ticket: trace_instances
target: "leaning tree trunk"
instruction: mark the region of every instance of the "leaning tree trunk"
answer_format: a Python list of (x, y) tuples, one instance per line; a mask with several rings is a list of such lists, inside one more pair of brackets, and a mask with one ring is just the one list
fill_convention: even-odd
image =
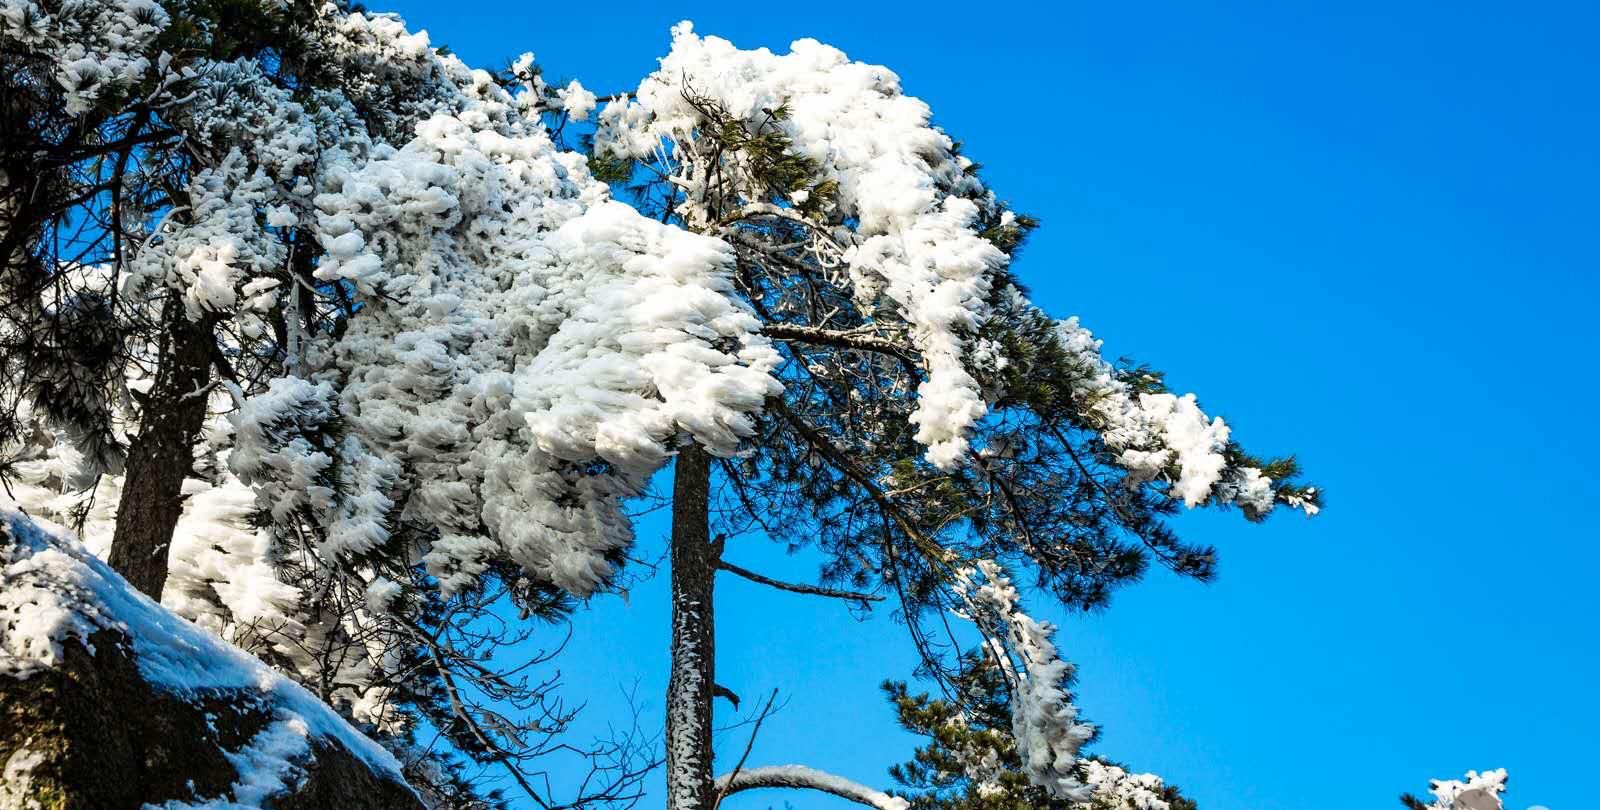
[(712, 704), (714, 689), (714, 626), (713, 587), (720, 551), (709, 536), (708, 513), (711, 458), (700, 446), (691, 444), (680, 451), (675, 462), (671, 541), (672, 623), (671, 668), (666, 705), (667, 810), (710, 810), (714, 801), (712, 762)]
[(209, 369), (213, 348), (212, 320), (209, 316), (192, 323), (176, 305), (169, 307), (167, 349), (143, 409), (139, 432), (131, 445), (108, 563), (138, 590), (159, 601), (167, 575), (170, 543), (182, 509), (182, 485), (193, 466), (193, 451), (207, 412)]

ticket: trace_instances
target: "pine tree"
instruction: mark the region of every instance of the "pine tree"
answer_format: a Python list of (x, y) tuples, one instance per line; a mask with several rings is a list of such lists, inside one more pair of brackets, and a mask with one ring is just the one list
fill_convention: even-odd
[[(1047, 628), (1023, 612), (1013, 575), (1071, 606), (1099, 607), (1154, 562), (1188, 577), (1211, 577), (1215, 552), (1183, 542), (1164, 522), (1183, 507), (1234, 507), (1258, 521), (1279, 505), (1315, 512), (1319, 493), (1297, 483), (1294, 460), (1256, 460), (1231, 440), (1229, 428), (1145, 368), (1110, 365), (1089, 331), (1034, 307), (1011, 268), (1035, 221), (1008, 209), (892, 73), (806, 39), (782, 57), (675, 29), (672, 51), (634, 97), (608, 98), (586, 158), (559, 148), (561, 128), (592, 113), (599, 100), (577, 83), (551, 89), (527, 56), (500, 75), (470, 69), (394, 19), (322, 3), (78, 3), (83, 17), (5, 18), (4, 42), (24, 55), (6, 108), (35, 145), (5, 153), (5, 294), (17, 314), (5, 327), (4, 392), (39, 419), (11, 424), (0, 445), (25, 444), (27, 475), (69, 488), (111, 477), (120, 493), (109, 555), (147, 592), (161, 596), (198, 446), (216, 509), (233, 513), (225, 494), (249, 491), (264, 549), (229, 531), (242, 559), (261, 559), (289, 587), (265, 647), (322, 697), (403, 743), (403, 715), (427, 720), (473, 761), (497, 767), (537, 804), (551, 805), (525, 772), (571, 720), (544, 688), (480, 663), (507, 640), (476, 628), (515, 612), (511, 642), (579, 599), (614, 588), (634, 535), (625, 508), (672, 461), (673, 663), (666, 732), (669, 808), (705, 810), (739, 789), (810, 786), (890, 810), (906, 800), (801, 767), (741, 767), (715, 780), (710, 732), (716, 684), (713, 584), (723, 571), (782, 589), (867, 603), (893, 600), (931, 677), (951, 687), (978, 665), (953, 654), (972, 639), (938, 637), (947, 612), (965, 616), (1006, 688), (1019, 775), (1057, 801), (1093, 798), (1077, 749), (1093, 735), (1069, 701), (1070, 672)], [(755, 532), (827, 553), (822, 585), (779, 582), (725, 559), (729, 539)], [(604, 784), (568, 804), (626, 803), (652, 762), (625, 744), (588, 753), (613, 757)], [(192, 569), (182, 575), (197, 618), (228, 622)], [(91, 217), (84, 244), (62, 239), (72, 216)], [(56, 62), (64, 43), (87, 43), (92, 59)], [(42, 171), (23, 162), (39, 149), (65, 149)], [(602, 181), (635, 182), (619, 204)], [(213, 557), (201, 548), (176, 561), (179, 569)], [(128, 474), (114, 475), (128, 434)], [(532, 715), (508, 719), (496, 702)]]
[[(0, 207), (6, 211), (0, 293), (4, 305), (0, 391), (11, 413), (38, 412), (73, 434), (74, 443), (87, 454), (85, 476), (129, 468), (111, 561), (138, 588), (159, 597), (166, 574), (167, 551), (181, 505), (181, 488), (206, 412), (205, 391), (231, 352), (239, 374), (257, 373), (248, 341), (236, 344), (229, 332), (231, 300), (183, 301), (179, 285), (135, 288), (152, 239), (177, 238), (203, 205), (204, 181), (234, 146), (250, 153), (251, 143), (223, 133), (214, 99), (257, 95), (250, 82), (308, 89), (303, 30), (317, 14), (311, 4), (128, 1), (22, 4), (8, 10), (3, 33), (3, 104), (9, 136), (0, 159)], [(0, 442), (17, 440), (21, 426), (15, 419), (0, 423)], [(131, 392), (122, 386), (132, 367), (151, 384)], [(169, 226), (166, 235), (149, 230), (156, 219)], [(185, 271), (196, 282), (193, 263)]]
[[(413, 138), (420, 123), (441, 116), (476, 115), (501, 134), (538, 129), (542, 105), (562, 102), (560, 92), (541, 87), (520, 102), (485, 72), (470, 70), (395, 19), (322, 2), (96, 0), (83, 3), (13, 3), (0, 10), (0, 87), (8, 133), (0, 154), (0, 305), (0, 480), (29, 507), (73, 526), (137, 587), (269, 661), (406, 755), (421, 788), (447, 806), (478, 807), (498, 800), (461, 776), (486, 764), (523, 779), (529, 763), (578, 748), (561, 739), (573, 716), (548, 683), (527, 673), (546, 659), (493, 664), (493, 651), (523, 643), (571, 606), (558, 586), (500, 563), (498, 584), (464, 593), (441, 589), (414, 555), (418, 535), (389, 530), (405, 518), (396, 460), (374, 455), (346, 429), (333, 397), (335, 347), (361, 303), (359, 281), (331, 273), (346, 242), (324, 239), (318, 196)], [(637, 743), (624, 740), (588, 751), (600, 778), (579, 803), (625, 796), (644, 768)], [(442, 732), (462, 758), (454, 760), (410, 739), (420, 723)], [(524, 620), (496, 635), (481, 630), (508, 611)]]
[[(849, 62), (840, 52), (806, 39), (781, 56), (698, 36), (685, 23), (674, 30), (673, 49), (631, 99), (616, 99), (601, 111), (590, 164), (610, 177), (628, 177), (644, 211), (729, 245), (737, 266), (734, 291), (783, 358), (773, 372), (784, 390), (766, 401), (753, 435), (737, 455), (682, 445), (674, 472), (672, 549), (674, 659), (667, 701), (668, 807), (701, 810), (734, 790), (767, 786), (837, 788), (837, 778), (747, 769), (713, 780), (710, 734), (715, 679), (713, 579), (722, 570), (784, 588), (857, 600), (894, 599), (930, 674), (952, 684), (968, 670), (924, 621), (952, 610), (973, 617), (1009, 684), (1017, 715), (1032, 731), (1018, 756), (1032, 783), (1065, 801), (1089, 795), (1070, 764), (1087, 728), (1072, 721), (1049, 632), (1010, 605), (978, 603), (1010, 588), (1008, 567), (1030, 572), (1036, 586), (1068, 604), (1091, 609), (1143, 574), (1150, 560), (1202, 581), (1214, 572), (1215, 552), (1184, 543), (1164, 522), (1182, 506), (1233, 506), (1257, 521), (1279, 504), (1315, 512), (1319, 493), (1298, 483), (1293, 459), (1258, 460), (1237, 447), (1222, 420), (1205, 417), (1191, 396), (1175, 396), (1146, 368), (1118, 368), (1101, 359), (1098, 342), (1074, 320), (1056, 321), (1029, 302), (1010, 265), (1036, 222), (1007, 208), (980, 181), (978, 171), (886, 68)], [(825, 584), (852, 590), (780, 583), (723, 560), (730, 539), (753, 529), (791, 546), (826, 551)], [(854, 798), (883, 806), (883, 795), (862, 787)]]

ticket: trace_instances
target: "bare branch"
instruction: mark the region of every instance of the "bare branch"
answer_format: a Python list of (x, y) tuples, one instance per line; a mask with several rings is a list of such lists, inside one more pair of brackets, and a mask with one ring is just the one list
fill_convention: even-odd
[(733, 706), (737, 712), (740, 702), (740, 697), (729, 688), (721, 684), (713, 684), (713, 697), (721, 697), (728, 700)]
[(719, 780), (716, 798), (713, 804), (712, 810), (716, 810), (729, 791), (727, 786), (737, 781), (750, 754), (762, 723), (772, 712), (774, 702), (779, 691), (774, 688), (765, 705), (756, 718), (744, 750), (733, 771), (723, 780)]
[(790, 592), (844, 599), (863, 602), (874, 601), (882, 601), (884, 597), (879, 595), (834, 589), (802, 584), (785, 582), (773, 579), (741, 567), (725, 560), (719, 560), (718, 564), (719, 568), (751, 581)]

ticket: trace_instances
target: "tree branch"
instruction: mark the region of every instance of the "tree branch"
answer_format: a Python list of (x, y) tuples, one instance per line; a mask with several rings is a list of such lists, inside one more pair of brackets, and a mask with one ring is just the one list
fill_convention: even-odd
[(728, 700), (732, 704), (735, 711), (737, 711), (740, 703), (738, 695), (724, 685), (713, 683), (713, 697), (721, 697)]
[(786, 323), (768, 323), (762, 325), (761, 334), (778, 339), (891, 354), (897, 357), (909, 359), (908, 348), (889, 340), (866, 333), (825, 329), (818, 327)]
[(70, 148), (65, 145), (45, 150), (43, 155), (47, 160), (64, 164), (98, 156), (113, 154), (123, 149), (142, 144), (155, 142), (182, 135), (178, 130), (169, 128), (131, 135), (116, 140), (84, 147)]
[(900, 361), (914, 380), (922, 380), (921, 368), (911, 349), (888, 339), (869, 334), (825, 329), (817, 327), (784, 323), (767, 323), (760, 328), (763, 335), (779, 340), (850, 349), (888, 355)]
[(780, 397), (769, 400), (769, 408), (789, 422), (808, 444), (817, 450), (843, 474), (863, 488), (874, 501), (932, 562), (948, 564), (955, 559), (955, 555), (934, 541), (907, 515), (890, 498), (871, 478), (816, 429), (791, 411)]
[(804, 594), (831, 597), (863, 602), (872, 601), (882, 601), (883, 597), (878, 595), (779, 581), (754, 572), (724, 560), (719, 560), (718, 567), (750, 581), (787, 591)]
[[(763, 722), (772, 711), (772, 707), (778, 693), (778, 689), (774, 688), (764, 707), (758, 715), (743, 752), (733, 771), (722, 780), (718, 780), (718, 788), (716, 797), (711, 810), (717, 810), (729, 791), (727, 785), (737, 781), (751, 752), (754, 742)], [(737, 700), (734, 706), (737, 710)]]
[(909, 803), (905, 799), (882, 792), (845, 778), (801, 765), (781, 765), (746, 769), (717, 778), (716, 788), (723, 797), (745, 790), (764, 788), (790, 788), (818, 790), (881, 810), (907, 810)]

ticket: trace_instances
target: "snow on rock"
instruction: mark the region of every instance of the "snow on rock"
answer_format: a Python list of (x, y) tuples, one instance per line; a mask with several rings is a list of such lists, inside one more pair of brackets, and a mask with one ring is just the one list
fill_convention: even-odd
[[(71, 776), (86, 757), (113, 760), (128, 753), (107, 735), (132, 734), (147, 725), (178, 729), (156, 746), (143, 739), (134, 749), (161, 761), (144, 763), (149, 772), (118, 777), (152, 792), (135, 798), (165, 808), (269, 807), (275, 798), (305, 790), (333, 790), (316, 780), (355, 773), (393, 806), (417, 806), (393, 755), (348, 724), (308, 691), (210, 633), (177, 616), (137, 592), (72, 536), (48, 532), (22, 513), (0, 507), (0, 689), (14, 697), (0, 700), (13, 714), (3, 726), (21, 731), (0, 736), (0, 752), (8, 755), (0, 798), (16, 790), (20, 779), (52, 774), (59, 790), (125, 790), (129, 786), (77, 780)], [(126, 712), (131, 706), (97, 704), (111, 695), (141, 694), (139, 713), (116, 725), (82, 720)], [(231, 771), (180, 778), (184, 768), (202, 769), (206, 761), (231, 763)], [(28, 754), (14, 737), (19, 733), (34, 741)], [(161, 776), (174, 774), (174, 785), (161, 786)]]
[[(339, 446), (353, 463), (323, 475), (309, 443), (289, 441), (265, 412), (304, 406), (330, 417), (326, 403), (302, 398), (317, 387), (284, 379), (243, 405), (253, 415), (241, 437), (224, 415), (212, 416), (194, 450), (196, 471), (182, 483), (183, 509), (172, 537), (168, 577), (162, 595), (162, 606), (304, 682), (327, 687), (326, 701), (361, 721), (391, 732), (401, 720), (389, 689), (370, 685), (372, 680), (384, 677), (392, 654), (387, 642), (373, 641), (372, 625), (359, 617), (331, 622), (325, 604), (321, 613), (304, 605), (303, 593), (317, 591), (317, 583), (284, 564), (289, 548), (281, 535), (259, 523), (261, 505), (318, 508), (330, 527), (325, 547), (306, 550), (308, 554), (362, 547), (384, 533), (383, 513), (390, 508), (380, 459), (348, 450), (351, 438)], [(9, 495), (41, 528), (60, 534), (73, 527), (87, 549), (103, 559), (111, 543), (125, 475), (106, 473), (77, 484), (86, 460), (70, 435), (43, 424), (26, 412), (21, 420), (30, 427), (28, 442), (4, 449), (16, 461), (7, 482)], [(260, 494), (229, 469), (235, 455), (240, 468), (262, 479)], [(232, 405), (230, 394), (214, 390), (210, 410), (220, 415)], [(354, 645), (347, 639), (360, 635), (368, 642)]]
[(1503, 803), (1500, 795), (1507, 788), (1507, 771), (1502, 768), (1481, 772), (1468, 770), (1464, 780), (1433, 780), (1430, 792), (1436, 800), (1427, 806), (1428, 810), (1501, 810)]
[[(300, 637), (298, 613), (299, 590), (281, 580), (271, 561), (272, 534), (253, 525), (257, 495), (226, 469), (233, 435), (225, 418), (213, 418), (195, 455), (214, 477), (190, 477), (183, 482), (184, 507), (173, 535), (168, 578), (163, 593), (162, 606), (237, 645), (244, 642), (238, 637), (242, 628), (262, 628), (270, 640), (256, 639), (290, 660), (304, 656), (292, 639)], [(123, 474), (103, 474), (81, 489), (73, 482), (85, 461), (67, 434), (39, 426), (37, 442), (18, 453), (22, 460), (14, 465), (8, 491), (18, 506), (47, 531), (63, 533), (65, 525), (79, 526), (78, 535), (87, 550), (103, 559), (110, 546), (124, 479)]]
[(5, 758), (3, 767), (0, 767), (0, 810), (42, 810), (35, 798), (39, 788), (34, 784), (33, 771), (44, 762), (44, 753), (25, 747), (18, 747)]

